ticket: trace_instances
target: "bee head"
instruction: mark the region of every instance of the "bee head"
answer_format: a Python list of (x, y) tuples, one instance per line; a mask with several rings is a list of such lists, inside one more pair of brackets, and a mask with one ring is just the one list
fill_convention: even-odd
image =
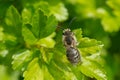
[(63, 31), (63, 35), (67, 36), (72, 35), (72, 33), (70, 29), (66, 29)]

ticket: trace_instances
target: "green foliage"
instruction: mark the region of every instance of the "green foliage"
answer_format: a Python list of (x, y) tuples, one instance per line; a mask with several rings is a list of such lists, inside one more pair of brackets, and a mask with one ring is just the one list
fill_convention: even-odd
[(105, 74), (104, 70), (101, 66), (101, 65), (95, 62), (87, 60), (88, 59), (83, 59), (83, 63), (80, 67), (81, 72), (86, 75), (93, 78), (94, 77), (99, 80), (107, 80), (107, 78)]
[[(6, 13), (6, 18), (5, 19), (7, 26), (5, 26), (6, 28), (5, 27), (6, 32), (7, 32), (17, 37), (21, 37), (22, 25), (21, 21), (22, 23), (21, 18), (19, 14), (15, 8), (16, 7), (10, 6)], [(13, 31), (14, 31), (14, 32), (13, 33)]]
[(13, 64), (13, 69), (19, 69), (17, 70), (21, 69), (24, 70), (24, 65), (28, 63), (27, 62), (31, 60), (32, 59), (32, 55), (30, 51), (28, 50), (27, 50), (23, 52), (18, 53), (20, 54), (13, 55), (13, 59), (12, 66)]
[[(56, 0), (51, 1), (49, 0), (42, 0), (38, 1), (31, 0), (27, 1), (23, 0), (19, 1), (11, 0), (13, 1), (6, 1), (7, 3), (6, 5), (4, 1), (0, 1), (0, 9), (1, 7), (0, 16), (0, 80), (95, 80), (93, 79), (102, 80), (114, 80), (114, 75), (117, 74), (118, 67), (120, 63), (119, 61), (120, 59), (114, 55), (107, 54), (115, 51), (110, 45), (110, 42), (112, 45), (117, 36), (118, 41), (119, 39), (117, 35), (112, 41), (111, 35), (114, 36), (119, 33), (120, 21), (119, 0), (114, 1), (110, 0), (106, 1), (102, 0), (94, 1), (96, 0), (64, 0), (66, 1)], [(69, 27), (75, 35), (78, 43), (77, 48), (80, 52), (82, 64), (73, 65), (67, 60), (66, 53), (62, 40), (62, 31), (56, 26), (63, 25), (60, 27), (65, 28), (65, 24), (69, 24), (69, 21), (75, 16), (78, 18), (71, 24), (74, 24)], [(120, 51), (115, 52), (115, 53), (119, 53)], [(114, 62), (115, 61), (115, 65), (112, 65)], [(118, 76), (117, 75), (118, 79), (120, 79)], [(114, 59), (111, 57), (115, 57)]]
[(39, 65), (43, 65), (41, 64), (39, 64), (38, 59), (39, 58), (36, 58), (34, 59), (29, 63), (28, 68), (24, 73), (23, 77), (24, 76), (25, 77), (24, 80), (43, 80), (43, 74), (42, 70)]

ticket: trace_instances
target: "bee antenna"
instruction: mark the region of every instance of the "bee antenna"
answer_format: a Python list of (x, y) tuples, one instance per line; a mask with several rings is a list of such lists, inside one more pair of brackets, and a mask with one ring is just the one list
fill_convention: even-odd
[(68, 27), (69, 28), (72, 23), (76, 18), (75, 16), (74, 18), (71, 18), (73, 19), (69, 22)]
[(56, 30), (57, 32), (60, 28), (60, 30), (64, 30), (64, 28), (59, 25), (61, 24), (58, 24)]
[(64, 28), (60, 26), (58, 26), (59, 29), (64, 30)]

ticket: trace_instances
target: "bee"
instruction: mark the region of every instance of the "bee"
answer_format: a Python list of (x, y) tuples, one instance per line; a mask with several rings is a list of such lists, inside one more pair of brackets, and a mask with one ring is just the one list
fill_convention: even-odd
[(64, 31), (63, 29), (63, 39), (62, 40), (64, 45), (66, 49), (66, 54), (67, 58), (72, 64), (76, 64), (80, 62), (81, 60), (80, 53), (78, 49), (76, 47), (78, 44), (75, 36), (73, 32), (69, 29), (65, 29)]
[[(60, 25), (59, 23), (57, 28), (59, 28), (63, 30), (63, 32), (62, 41), (65, 47), (66, 51), (66, 56), (70, 63), (74, 64), (78, 64), (80, 62), (81, 63), (82, 62), (81, 59), (80, 53), (78, 49), (77, 48), (78, 43), (74, 34), (69, 28), (65, 29), (64, 29), (59, 26)], [(76, 17), (74, 17), (71, 21), (68, 26), (69, 27), (72, 22)]]
[(78, 50), (79, 49), (77, 49), (73, 47), (69, 47), (68, 49), (67, 47), (66, 54), (67, 58), (70, 62), (70, 63), (74, 64), (78, 64), (81, 60), (80, 54)]
[(63, 40), (62, 40), (64, 44), (65, 47), (76, 47), (77, 43), (76, 39), (73, 33), (70, 29), (66, 29), (64, 30), (63, 31)]

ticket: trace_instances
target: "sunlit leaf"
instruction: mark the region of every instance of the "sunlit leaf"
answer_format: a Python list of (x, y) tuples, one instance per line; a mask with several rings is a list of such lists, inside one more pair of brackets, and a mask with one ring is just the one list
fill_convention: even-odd
[(0, 65), (0, 79), (4, 80), (8, 80), (8, 78), (9, 78), (7, 74), (7, 70), (5, 66), (4, 65)]
[(105, 31), (110, 32), (115, 32), (119, 30), (120, 29), (119, 25), (120, 27), (119, 21), (118, 23), (117, 18), (115, 18), (111, 16), (112, 17), (108, 16), (110, 17), (104, 17), (102, 20), (102, 24)]
[(55, 35), (55, 33), (54, 33), (49, 36), (45, 38), (40, 39), (36, 44), (39, 46), (45, 47), (48, 48), (53, 48), (55, 44), (55, 41), (52, 39)]
[[(79, 76), (79, 73), (76, 73), (73, 69), (73, 72), (67, 64), (63, 64), (65, 63), (64, 60), (60, 62), (60, 61), (56, 59), (55, 62), (56, 66), (61, 70), (64, 72), (64, 76), (62, 76), (66, 79), (64, 80), (69, 80), (74, 79), (72, 80), (82, 79), (80, 74)], [(80, 72), (79, 70), (78, 72)], [(72, 64), (72, 66), (73, 66), (73, 65)], [(74, 66), (74, 68), (75, 68), (75, 67)]]
[(29, 50), (25, 50), (27, 51), (21, 52), (18, 54), (13, 55), (13, 56), (12, 59), (13, 57), (12, 65), (13, 69), (20, 70), (24, 70), (25, 66), (32, 58), (32, 54)]
[(80, 40), (82, 37), (82, 30), (81, 29), (77, 29), (73, 31), (75, 35), (75, 37), (76, 37), (78, 42), (80, 42)]
[[(47, 64), (48, 70), (50, 73), (54, 78), (54, 79), (58, 79), (58, 78), (62, 80), (65, 79), (64, 76), (64, 72), (60, 69), (58, 68), (54, 62), (51, 62), (48, 66)], [(58, 73), (60, 74), (56, 74), (56, 72)]]
[(17, 71), (13, 71), (12, 74), (8, 74), (8, 69), (10, 71), (8, 68), (8, 66), (2, 65), (0, 65), (0, 79), (3, 80), (18, 80), (19, 74), (19, 72)]
[(105, 3), (107, 3), (107, 5), (116, 10), (120, 10), (119, 6), (120, 8), (120, 1), (118, 0), (109, 0)]
[(89, 56), (86, 56), (86, 60), (87, 59), (94, 62), (98, 63), (102, 66), (104, 66), (105, 62), (105, 60), (101, 57), (100, 53), (95, 53), (97, 54), (93, 54)]
[(104, 45), (100, 42), (102, 41), (98, 41), (94, 39), (84, 38), (83, 37), (80, 41), (79, 45), (77, 46), (79, 47), (81, 52), (84, 54), (87, 54), (85, 53), (89, 54), (93, 54), (99, 52), (103, 46)]
[(30, 45), (36, 44), (34, 43), (37, 41), (37, 37), (36, 39), (32, 32), (27, 28), (32, 26), (28, 25), (23, 25), (22, 32), (25, 42), (29, 44)]
[[(82, 14), (83, 17), (88, 18), (94, 18), (96, 16), (96, 12), (95, 8), (96, 10), (95, 5), (95, 1), (93, 0), (88, 0), (90, 1), (84, 0), (76, 0), (76, 3), (78, 3), (76, 7), (76, 10), (78, 14)], [(75, 5), (76, 5), (76, 4), (75, 3)], [(86, 6), (87, 6), (87, 7), (86, 8)]]
[(50, 16), (51, 15), (50, 11), (50, 7), (49, 3), (45, 1), (40, 1), (42, 2), (38, 3), (38, 5), (42, 11), (43, 11), (45, 15)]
[(88, 60), (84, 58), (84, 60), (82, 57), (83, 62), (79, 68), (83, 74), (86, 74), (84, 75), (88, 76), (92, 78), (96, 78), (98, 80), (107, 80), (107, 77), (105, 72), (103, 68), (98, 64)]
[(63, 3), (59, 3), (59, 4), (52, 6), (50, 6), (51, 13), (55, 16), (58, 21), (63, 21), (67, 20), (68, 16), (68, 12)]
[(0, 56), (5, 57), (6, 57), (7, 53), (8, 55), (8, 50), (4, 49), (2, 50), (0, 50)]
[(38, 58), (34, 58), (29, 64), (27, 70), (24, 72), (23, 77), (24, 75), (24, 80), (44, 80), (44, 78), (43, 75), (44, 77), (43, 71), (40, 66), (41, 65), (43, 64), (39, 64), (39, 59)]
[(24, 24), (27, 24), (32, 22), (32, 17), (34, 13), (34, 10), (32, 6), (27, 6), (29, 7), (24, 8), (22, 12), (22, 20)]
[(54, 54), (51, 50), (50, 52), (49, 49), (47, 49), (43, 47), (39, 49), (41, 50), (40, 51), (42, 54), (42, 59), (45, 61), (43, 62), (50, 63), (51, 59), (52, 61), (53, 55)]
[(43, 71), (44, 69), (44, 80), (49, 80), (47, 79), (51, 80), (54, 80), (54, 78), (49, 72), (47, 66), (44, 66)]

